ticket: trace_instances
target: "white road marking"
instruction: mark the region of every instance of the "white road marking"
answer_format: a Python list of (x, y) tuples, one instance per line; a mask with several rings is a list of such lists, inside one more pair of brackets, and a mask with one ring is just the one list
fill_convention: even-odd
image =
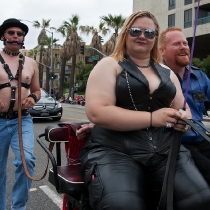
[(36, 191), (38, 189), (34, 188), (32, 188), (31, 187), (30, 192)]
[(39, 186), (39, 187), (52, 201), (61, 209), (62, 209), (63, 199), (59, 196), (52, 190), (46, 185), (42, 186)]

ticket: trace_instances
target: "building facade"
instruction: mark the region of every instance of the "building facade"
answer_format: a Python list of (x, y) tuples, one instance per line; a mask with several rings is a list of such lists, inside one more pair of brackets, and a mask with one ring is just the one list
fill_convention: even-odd
[[(157, 19), (159, 23), (161, 31), (173, 26), (180, 27), (187, 38), (190, 48), (193, 40), (194, 30), (194, 24), (196, 17), (196, 10), (198, 6), (198, 0), (133, 0), (133, 11), (143, 10), (147, 10), (151, 12)], [(197, 25), (194, 52), (194, 57), (200, 58), (202, 59), (207, 57), (210, 53), (210, 46), (209, 48), (210, 42), (210, 0), (200, 0), (200, 5), (199, 9)]]

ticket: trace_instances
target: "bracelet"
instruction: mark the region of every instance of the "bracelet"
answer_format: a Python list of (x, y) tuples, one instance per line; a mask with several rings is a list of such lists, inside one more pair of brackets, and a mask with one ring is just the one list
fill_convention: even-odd
[(150, 120), (150, 127), (152, 127), (152, 113), (151, 111)]
[(28, 95), (28, 97), (32, 97), (34, 99), (35, 103), (39, 100), (38, 99), (37, 96), (33, 93), (32, 93)]

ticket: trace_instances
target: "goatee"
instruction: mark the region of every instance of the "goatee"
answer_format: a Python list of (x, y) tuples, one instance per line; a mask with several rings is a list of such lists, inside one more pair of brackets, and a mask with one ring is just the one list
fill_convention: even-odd
[[(175, 62), (177, 66), (184, 67), (188, 65), (190, 61), (190, 55), (189, 50), (180, 50), (175, 56)], [(186, 56), (180, 56), (180, 54), (186, 54)]]

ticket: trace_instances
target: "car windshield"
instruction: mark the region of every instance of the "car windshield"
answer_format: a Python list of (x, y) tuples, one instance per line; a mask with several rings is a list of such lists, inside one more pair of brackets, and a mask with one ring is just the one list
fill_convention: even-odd
[(48, 94), (48, 93), (41, 89), (41, 98), (47, 98), (51, 96)]

